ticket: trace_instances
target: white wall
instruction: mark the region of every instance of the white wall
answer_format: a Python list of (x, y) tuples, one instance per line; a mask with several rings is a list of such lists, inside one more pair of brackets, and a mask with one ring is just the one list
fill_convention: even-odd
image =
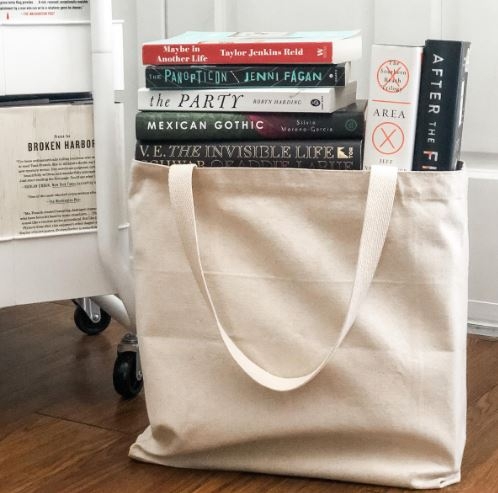
[(214, 30), (214, 0), (166, 0), (167, 9), (166, 22), (166, 31), (168, 36), (173, 36), (181, 33), (185, 31), (210, 31)]
[(165, 36), (166, 17), (165, 8), (165, 0), (113, 0), (112, 4), (113, 12), (113, 19), (124, 20), (124, 55), (125, 87), (124, 91), (116, 91), (117, 100), (124, 103), (125, 113), (125, 163), (130, 163), (134, 153), (135, 141), (135, 132), (134, 121), (137, 108), (137, 89), (144, 84), (144, 71), (140, 59), (140, 47), (142, 42), (159, 39)]
[(498, 153), (498, 122), (496, 116), (498, 112), (498, 65), (497, 61), (498, 45), (498, 37), (496, 33), (496, 23), (498, 19), (498, 2), (494, 0), (443, 0), (443, 37), (450, 39), (465, 39), (471, 41), (469, 80), (467, 98), (469, 103), (466, 108), (463, 142), (463, 150), (471, 152)]
[(498, 216), (498, 176), (486, 176), (483, 172), (484, 176), (471, 178), (469, 185), (469, 204), (470, 267), (469, 290), (469, 318), (473, 321), (498, 324)]

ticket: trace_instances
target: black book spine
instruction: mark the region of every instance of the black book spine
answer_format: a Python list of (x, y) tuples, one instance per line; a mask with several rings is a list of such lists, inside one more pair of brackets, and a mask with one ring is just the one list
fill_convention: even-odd
[(309, 114), (285, 113), (246, 113), (202, 112), (169, 112), (163, 111), (151, 112), (145, 111), (137, 112), (135, 121), (136, 139), (151, 142), (161, 141), (165, 142), (190, 141), (258, 140), (279, 139), (301, 140), (316, 139), (360, 139), (364, 136), (366, 100), (357, 100), (356, 103), (331, 113)]
[(194, 163), (201, 167), (259, 167), (304, 168), (346, 170), (357, 170), (362, 168), (362, 141), (358, 139), (337, 141), (257, 141), (249, 143), (245, 142), (221, 142), (209, 143), (197, 142), (163, 144), (156, 144), (141, 142), (137, 142), (135, 152), (136, 160), (166, 165)]
[(450, 170), (455, 170), (460, 154), (468, 70), (468, 55), (471, 43), (461, 41), (427, 40), (424, 49), (414, 151), (413, 170), (435, 171)]
[(243, 87), (343, 87), (349, 80), (349, 62), (340, 64), (308, 65), (215, 65), (166, 66), (150, 65), (145, 67), (145, 82), (147, 88), (156, 89), (202, 89)]

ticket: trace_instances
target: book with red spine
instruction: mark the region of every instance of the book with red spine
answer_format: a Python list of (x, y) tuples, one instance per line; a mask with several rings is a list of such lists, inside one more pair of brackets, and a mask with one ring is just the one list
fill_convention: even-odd
[(189, 31), (171, 38), (144, 43), (142, 47), (142, 64), (147, 65), (178, 65), (201, 64), (207, 65), (222, 64), (316, 64), (340, 63), (360, 59), (362, 51), (362, 42), (359, 29), (351, 31), (314, 31), (292, 32), (205, 32)]

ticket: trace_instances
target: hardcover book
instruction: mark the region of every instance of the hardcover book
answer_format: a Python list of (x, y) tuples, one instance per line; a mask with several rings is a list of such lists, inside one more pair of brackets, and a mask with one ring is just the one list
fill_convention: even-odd
[(341, 63), (361, 58), (362, 44), (360, 30), (350, 31), (267, 32), (203, 32), (189, 31), (175, 37), (142, 44), (142, 61), (144, 65), (223, 64), (253, 64)]
[(364, 159), (365, 168), (368, 169), (371, 165), (380, 164), (395, 166), (401, 169), (410, 170), (412, 166), (419, 92), (421, 67), (422, 47), (415, 46), (372, 45), (372, 51), (369, 96), (366, 120)]
[(9, 106), (17, 106), (28, 105), (35, 106), (49, 104), (60, 104), (64, 103), (68, 104), (77, 103), (92, 102), (92, 92), (84, 92), (82, 93), (59, 93), (37, 94), (29, 94), (10, 96), (6, 96), (0, 95), (0, 107)]
[(427, 40), (425, 45), (422, 69), (418, 114), (417, 131), (413, 161), (413, 170), (452, 170), (456, 169), (460, 153), (468, 72), (468, 67), (470, 43), (462, 41), (432, 40)]
[(136, 145), (135, 159), (166, 165), (178, 164), (195, 163), (199, 166), (218, 167), (264, 167), (334, 169), (339, 170), (362, 169), (362, 140), (353, 140), (290, 141), (221, 142), (210, 143), (200, 142), (191, 142), (152, 144), (138, 141)]
[(190, 89), (243, 87), (326, 87), (343, 86), (350, 81), (350, 62), (340, 64), (306, 65), (217, 65), (161, 66), (155, 65), (145, 67), (145, 83), (147, 88), (156, 89)]
[(331, 113), (317, 113), (304, 115), (300, 113), (278, 113), (186, 112), (141, 111), (136, 113), (136, 139), (144, 141), (198, 141), (288, 139), (292, 140), (301, 139), (363, 139), (365, 118), (366, 100), (358, 100), (354, 103)]
[(344, 87), (330, 88), (271, 88), (267, 89), (253, 88), (210, 89), (188, 90), (155, 90), (144, 88), (138, 90), (138, 110), (161, 111), (244, 112), (292, 112), (315, 113), (329, 113), (349, 105), (355, 101), (357, 84), (354, 80)]

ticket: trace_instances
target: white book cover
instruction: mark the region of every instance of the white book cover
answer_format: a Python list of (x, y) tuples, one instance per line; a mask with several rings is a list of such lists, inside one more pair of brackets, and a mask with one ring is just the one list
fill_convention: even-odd
[(0, 126), (3, 130), (0, 144), (0, 241), (18, 238), (33, 237), (96, 230), (95, 156), (93, 126), (93, 106), (89, 104), (47, 104), (36, 106), (0, 107)]
[(247, 112), (291, 112), (314, 113), (329, 113), (353, 103), (356, 99), (357, 81), (352, 81), (344, 87), (324, 88), (251, 88), (188, 90), (154, 90), (143, 88), (138, 89), (138, 109), (146, 111), (158, 111)]
[(369, 97), (366, 116), (364, 159), (364, 168), (368, 169), (371, 165), (380, 164), (395, 166), (404, 170), (412, 169), (421, 69), (423, 46), (414, 46), (372, 45)]

